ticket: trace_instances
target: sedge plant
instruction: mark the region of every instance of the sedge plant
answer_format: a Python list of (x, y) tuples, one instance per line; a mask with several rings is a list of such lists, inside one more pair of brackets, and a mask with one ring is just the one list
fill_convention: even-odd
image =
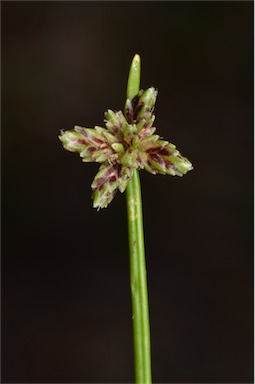
[(107, 207), (114, 197), (118, 190), (122, 193), (126, 190), (130, 261), (130, 279), (132, 308), (135, 378), (137, 384), (148, 384), (152, 383), (151, 364), (150, 329), (147, 284), (144, 244), (142, 204), (139, 170), (144, 169), (152, 174), (162, 174), (182, 176), (193, 168), (191, 162), (178, 151), (175, 145), (162, 139), (155, 131), (154, 123), (155, 117), (153, 113), (157, 95), (157, 91), (153, 86), (144, 91), (140, 87), (141, 60), (139, 55), (135, 55), (132, 61), (128, 78), (126, 100), (124, 108), (124, 112), (108, 110), (105, 113), (105, 128), (97, 125), (93, 128), (85, 128), (77, 125), (71, 130), (62, 131), (59, 137), (65, 149), (79, 154), (83, 162), (97, 162), (101, 164), (97, 173), (91, 185), (92, 189), (93, 207), (98, 209)]

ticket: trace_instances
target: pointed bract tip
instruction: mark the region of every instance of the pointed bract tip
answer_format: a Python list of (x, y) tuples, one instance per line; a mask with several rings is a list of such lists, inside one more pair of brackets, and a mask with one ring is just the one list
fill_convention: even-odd
[(140, 62), (141, 61), (140, 56), (139, 54), (135, 54), (135, 57), (134, 55), (133, 61)]
[(137, 54), (136, 53), (132, 60), (130, 69), (131, 71), (131, 68), (136, 71), (140, 71), (141, 69), (141, 59), (139, 55)]

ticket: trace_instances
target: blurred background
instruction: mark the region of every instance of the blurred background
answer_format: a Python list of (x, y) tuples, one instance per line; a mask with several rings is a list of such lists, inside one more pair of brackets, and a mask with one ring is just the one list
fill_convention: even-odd
[(175, 144), (182, 154), (192, 161), (195, 169), (182, 178), (166, 176), (153, 176), (141, 170), (151, 322), (152, 352), (154, 382), (181, 383), (247, 383), (253, 382), (253, 2), (12, 2), (2, 1), (2, 382), (39, 383), (133, 382), (133, 350), (125, 196), (118, 193), (108, 208), (97, 212), (92, 206), (90, 186), (99, 164), (83, 164), (78, 155), (64, 151), (58, 137), (60, 129), (72, 129), (75, 124), (90, 127), (103, 124), (104, 112), (107, 108), (123, 109), (129, 67), (134, 54), (139, 53), (142, 60), (141, 86), (145, 89), (152, 85), (159, 90), (155, 125), (160, 135)]

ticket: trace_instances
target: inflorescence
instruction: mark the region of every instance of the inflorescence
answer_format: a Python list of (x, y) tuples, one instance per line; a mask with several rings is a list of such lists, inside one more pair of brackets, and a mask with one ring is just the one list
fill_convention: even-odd
[(102, 163), (91, 185), (92, 189), (93, 207), (98, 208), (105, 208), (113, 199), (118, 189), (122, 192), (124, 192), (131, 177), (134, 169), (144, 169), (153, 174), (165, 174), (181, 176), (194, 168), (188, 159), (182, 156), (175, 146), (167, 141), (161, 139), (158, 134), (154, 134), (156, 129), (153, 125), (155, 117), (153, 113), (157, 96), (157, 92), (152, 86), (145, 91), (141, 90), (132, 100), (127, 99), (124, 110), (124, 115), (121, 111), (115, 112), (108, 110), (105, 114), (105, 128), (98, 126), (94, 128), (84, 128), (76, 125), (72, 130), (61, 131), (59, 138), (62, 142), (65, 149), (72, 152), (77, 152), (82, 158), (82, 162), (95, 162)]

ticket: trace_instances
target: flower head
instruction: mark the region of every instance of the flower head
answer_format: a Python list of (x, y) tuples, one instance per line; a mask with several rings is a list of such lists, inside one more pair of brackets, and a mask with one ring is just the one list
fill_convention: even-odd
[(108, 110), (105, 114), (105, 128), (97, 126), (93, 128), (84, 128), (76, 125), (73, 130), (61, 131), (59, 138), (62, 142), (65, 149), (72, 152), (78, 152), (84, 162), (97, 162), (102, 163), (91, 185), (92, 189), (93, 205), (96, 208), (104, 208), (112, 201), (118, 189), (122, 192), (124, 192), (131, 177), (134, 169), (144, 169), (153, 174), (165, 174), (182, 176), (192, 169), (192, 165), (187, 158), (183, 157), (173, 144), (161, 139), (158, 134), (154, 134), (156, 129), (153, 125), (155, 117), (153, 113), (157, 95), (157, 91), (152, 87), (144, 91), (142, 90), (131, 100), (127, 99), (124, 110), (124, 116), (121, 111), (115, 112)]

